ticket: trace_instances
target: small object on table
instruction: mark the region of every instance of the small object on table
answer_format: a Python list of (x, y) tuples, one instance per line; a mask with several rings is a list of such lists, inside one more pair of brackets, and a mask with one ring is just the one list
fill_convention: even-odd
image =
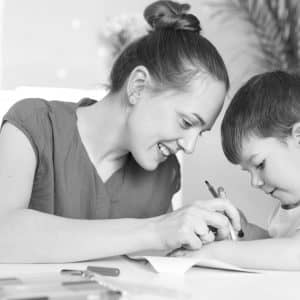
[(88, 266), (87, 269), (87, 271), (98, 274), (105, 276), (119, 276), (120, 272), (121, 271), (117, 268), (109, 267), (91, 266)]

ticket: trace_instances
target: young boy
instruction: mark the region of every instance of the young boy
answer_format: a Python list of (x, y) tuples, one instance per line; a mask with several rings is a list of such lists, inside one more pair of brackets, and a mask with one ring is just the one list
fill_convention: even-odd
[(250, 173), (252, 186), (271, 196), (279, 201), (278, 206), (269, 219), (268, 232), (250, 224), (246, 224), (245, 232), (252, 240), (215, 242), (204, 246), (198, 251), (185, 251), (177, 254), (188, 256), (204, 256), (222, 260), (242, 267), (264, 269), (293, 270), (300, 270), (300, 154), (300, 75), (291, 75), (281, 71), (277, 71), (254, 76), (237, 92), (229, 106), (222, 122), (222, 146), (227, 159), (233, 163), (240, 165), (242, 169)]

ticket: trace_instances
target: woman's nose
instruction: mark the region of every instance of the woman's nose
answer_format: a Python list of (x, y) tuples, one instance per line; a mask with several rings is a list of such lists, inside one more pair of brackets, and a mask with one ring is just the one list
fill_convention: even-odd
[(258, 174), (254, 173), (252, 173), (251, 176), (251, 183), (252, 187), (257, 188), (259, 188), (263, 186), (264, 185), (264, 181), (262, 179)]
[(194, 152), (197, 142), (199, 135), (199, 131), (197, 130), (190, 130), (185, 136), (185, 137), (179, 140), (179, 144), (185, 153), (190, 154)]

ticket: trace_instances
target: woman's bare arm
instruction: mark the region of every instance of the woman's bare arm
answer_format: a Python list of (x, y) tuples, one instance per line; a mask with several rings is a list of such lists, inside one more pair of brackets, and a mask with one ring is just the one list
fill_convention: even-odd
[(45, 262), (49, 263), (70, 262), (100, 258), (132, 252), (149, 248), (154, 244), (151, 238), (151, 225), (148, 219), (127, 219), (105, 220), (82, 220), (65, 218), (43, 213), (28, 209), (17, 209), (1, 217), (0, 228), (0, 263), (18, 262), (27, 263)]
[(94, 220), (81, 220), (64, 218), (28, 209), (36, 166), (36, 158), (32, 147), (26, 136), (14, 126), (9, 123), (5, 123), (0, 134), (0, 234), (0, 262), (57, 262), (76, 261), (108, 256), (144, 249), (153, 246), (152, 231), (152, 221), (148, 219)]
[(231, 219), (236, 230), (240, 229), (239, 213), (231, 203), (222, 199), (216, 199), (208, 201), (197, 201), (191, 205), (161, 216), (145, 219), (82, 220), (60, 217), (28, 209), (37, 162), (34, 151), (27, 137), (13, 125), (6, 123), (3, 127), (0, 136), (0, 234), (0, 263), (17, 262), (68, 262), (107, 257), (146, 249), (171, 250), (179, 247), (184, 244), (193, 249), (200, 249), (203, 241), (211, 240), (215, 237), (208, 229), (208, 224), (218, 228), (219, 236), (226, 237), (229, 233), (228, 218), (217, 211), (225, 211)]

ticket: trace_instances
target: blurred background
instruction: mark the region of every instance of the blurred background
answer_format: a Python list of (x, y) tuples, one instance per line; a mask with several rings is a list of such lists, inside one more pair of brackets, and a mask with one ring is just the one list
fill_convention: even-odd
[[(23, 97), (38, 96), (51, 100), (56, 99), (76, 101), (85, 96), (101, 99), (113, 60), (127, 42), (145, 33), (147, 28), (142, 16), (144, 8), (153, 1), (143, 0), (122, 1), (118, 0), (0, 0), (0, 115), (14, 102)], [(298, 4), (296, 0), (284, 1), (216, 0), (188, 0), (192, 11), (200, 20), (204, 35), (213, 42), (223, 57), (231, 79), (231, 89), (226, 102), (227, 107), (233, 94), (250, 76), (267, 70), (278, 69), (290, 70), (298, 67), (300, 38)], [(180, 196), (184, 204), (199, 199), (206, 199), (211, 197), (204, 184), (204, 180), (209, 180), (212, 184), (224, 186), (230, 199), (244, 211), (249, 220), (265, 227), (269, 215), (275, 204), (274, 200), (251, 188), (249, 184), (249, 176), (237, 167), (228, 163), (223, 155), (220, 142), (220, 123), (222, 114), (212, 132), (201, 139), (194, 154), (184, 157), (182, 162), (183, 181)]]

